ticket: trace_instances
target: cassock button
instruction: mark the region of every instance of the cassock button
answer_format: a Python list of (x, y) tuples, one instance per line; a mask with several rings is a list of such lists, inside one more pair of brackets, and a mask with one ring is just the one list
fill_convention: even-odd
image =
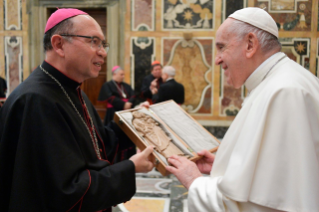
[(99, 149), (100, 152), (102, 152), (102, 149)]

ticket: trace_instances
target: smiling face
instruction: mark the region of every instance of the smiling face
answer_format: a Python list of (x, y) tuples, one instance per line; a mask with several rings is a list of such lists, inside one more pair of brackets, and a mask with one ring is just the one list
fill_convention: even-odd
[[(90, 38), (72, 37), (72, 42), (65, 42), (65, 49), (64, 47), (65, 55), (66, 69), (70, 72), (72, 72), (74, 77), (78, 82), (82, 82), (87, 79), (97, 77), (107, 54), (102, 46), (100, 49), (92, 47)], [(91, 17), (87, 15), (80, 15), (73, 18), (73, 25), (74, 29), (73, 31), (75, 35), (91, 36), (95, 36), (103, 40), (105, 39), (101, 28), (97, 22)]]
[(228, 18), (220, 27), (217, 32), (216, 37), (216, 43), (217, 53), (215, 59), (215, 64), (220, 66), (225, 70), (225, 74), (227, 83), (236, 88), (240, 88), (244, 83), (249, 76), (247, 73), (246, 59), (245, 50), (246, 44), (243, 39), (242, 41), (236, 37), (236, 34), (228, 29), (232, 23), (233, 19)]
[(161, 65), (158, 65), (154, 66), (154, 67), (152, 71), (151, 70), (152, 75), (156, 78), (160, 78), (162, 73), (162, 69)]

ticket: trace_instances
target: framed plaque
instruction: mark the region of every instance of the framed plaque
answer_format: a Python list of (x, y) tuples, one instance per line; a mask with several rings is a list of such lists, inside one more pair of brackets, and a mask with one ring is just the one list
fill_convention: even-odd
[(145, 149), (147, 146), (151, 145), (155, 146), (153, 154), (156, 168), (162, 175), (166, 176), (168, 173), (164, 167), (168, 165), (167, 158), (175, 154), (188, 158), (192, 161), (196, 161), (201, 157), (197, 155), (198, 151), (205, 149), (209, 150), (211, 153), (217, 151), (220, 142), (210, 133), (203, 127), (181, 107), (172, 100), (152, 105), (148, 108), (138, 108), (116, 112), (114, 118), (115, 121), (119, 126), (136, 145), (141, 150)]

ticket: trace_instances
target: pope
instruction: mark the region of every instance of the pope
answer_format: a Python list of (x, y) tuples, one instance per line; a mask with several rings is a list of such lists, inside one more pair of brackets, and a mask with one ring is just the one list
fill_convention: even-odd
[[(174, 174), (189, 191), (188, 196), (188, 210), (193, 212), (224, 211), (238, 212), (243, 211), (264, 212), (291, 211), (302, 211), (313, 212), (318, 211), (319, 205), (319, 79), (298, 64), (288, 58), (281, 50), (281, 45), (278, 39), (278, 29), (276, 23), (267, 12), (259, 8), (244, 8), (233, 13), (225, 20), (218, 30), (216, 36), (216, 54), (215, 63), (224, 69), (227, 82), (235, 88), (239, 88), (244, 85), (249, 91), (241, 109), (228, 130), (215, 156), (204, 150), (198, 153), (204, 157), (195, 164), (179, 156), (173, 156), (168, 160), (173, 166), (167, 166), (167, 170)], [(202, 173), (210, 175), (204, 177)]]

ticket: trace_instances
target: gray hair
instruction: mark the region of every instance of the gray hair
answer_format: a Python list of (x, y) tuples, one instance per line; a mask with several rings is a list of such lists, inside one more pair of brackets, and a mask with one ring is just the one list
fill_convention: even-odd
[[(51, 39), (53, 35), (58, 34), (73, 34), (74, 29), (73, 28), (73, 24), (72, 17), (61, 22), (55, 26), (51, 29), (46, 32), (44, 36), (43, 41), (44, 52), (48, 51), (53, 49), (51, 42)], [(70, 37), (65, 37), (65, 41), (66, 40), (70, 42), (72, 38)]]
[(176, 72), (175, 68), (171, 66), (164, 66), (162, 72), (168, 74), (168, 76), (173, 77), (175, 76), (175, 72)]
[(248, 34), (249, 33), (254, 33), (256, 36), (261, 46), (261, 50), (265, 53), (275, 49), (281, 50), (281, 44), (277, 38), (273, 35), (263, 30), (244, 22), (234, 19), (233, 20), (233, 21), (229, 27), (228, 28), (228, 32), (235, 32), (238, 40), (242, 40), (244, 36)]

